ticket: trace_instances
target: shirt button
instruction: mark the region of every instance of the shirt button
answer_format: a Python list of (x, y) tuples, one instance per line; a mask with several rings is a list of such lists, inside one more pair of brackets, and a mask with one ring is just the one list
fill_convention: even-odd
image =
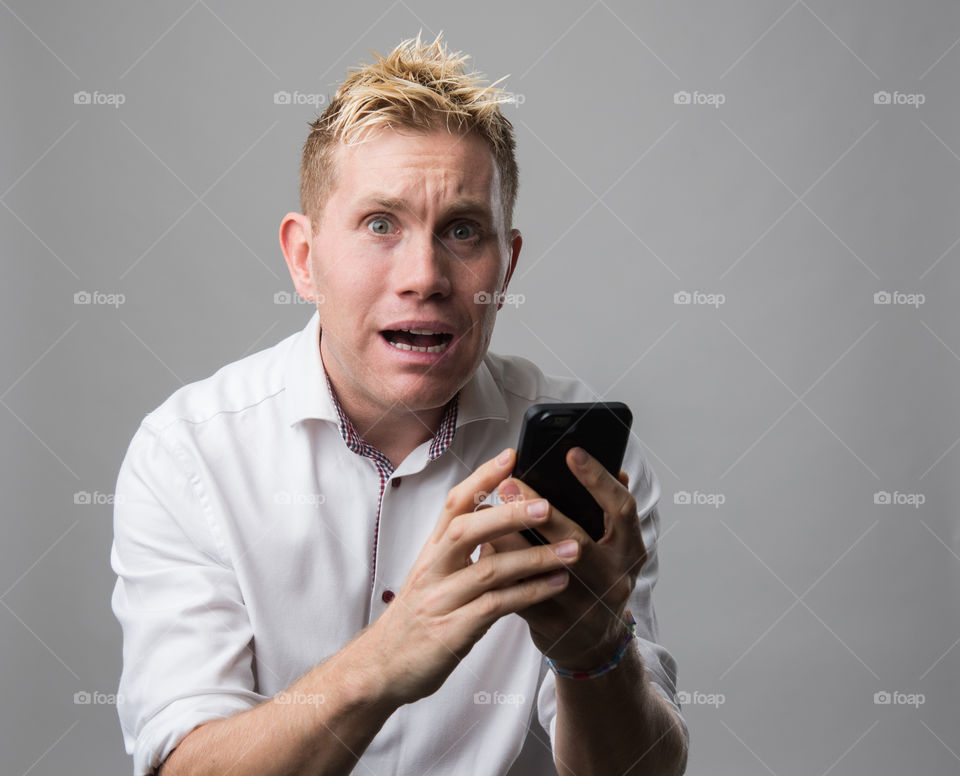
[(392, 487), (395, 488), (399, 487), (401, 484), (402, 478), (398, 477), (391, 480)]
[(382, 602), (389, 604), (395, 597), (394, 592), (388, 589), (382, 593)]

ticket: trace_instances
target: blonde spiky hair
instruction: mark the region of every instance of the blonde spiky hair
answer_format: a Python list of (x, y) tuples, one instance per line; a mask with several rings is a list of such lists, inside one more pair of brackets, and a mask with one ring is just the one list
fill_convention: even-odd
[(373, 51), (376, 62), (357, 67), (338, 89), (330, 104), (310, 126), (311, 131), (303, 147), (300, 175), (300, 210), (317, 224), (324, 205), (336, 182), (334, 153), (339, 143), (352, 145), (368, 139), (370, 130), (394, 127), (428, 130), (441, 126), (457, 134), (477, 133), (491, 148), (499, 172), (506, 227), (509, 233), (519, 180), (513, 125), (500, 111), (499, 104), (514, 102), (515, 96), (496, 86), (504, 79), (485, 85), (479, 72), (465, 72), (464, 64), (469, 57), (459, 52), (449, 52), (441, 40), (442, 31), (431, 44), (421, 43), (421, 36), (403, 41), (385, 58)]

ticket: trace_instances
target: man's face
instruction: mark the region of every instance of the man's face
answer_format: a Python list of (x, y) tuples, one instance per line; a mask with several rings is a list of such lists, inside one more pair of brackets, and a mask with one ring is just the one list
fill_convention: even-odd
[(506, 234), (498, 171), (489, 147), (475, 135), (457, 136), (442, 129), (428, 132), (387, 129), (365, 143), (337, 148), (337, 179), (318, 224), (313, 224), (310, 264), (322, 327), (321, 352), (326, 368), (339, 392), (346, 392), (358, 405), (386, 413), (390, 408), (417, 411), (441, 407), (469, 380), (485, 355), (494, 329), (499, 295), (504, 292), (522, 243), (518, 231)]

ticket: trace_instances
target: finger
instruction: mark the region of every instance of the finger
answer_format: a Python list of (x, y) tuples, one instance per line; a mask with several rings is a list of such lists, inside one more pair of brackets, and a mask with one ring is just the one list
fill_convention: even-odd
[(549, 517), (549, 505), (543, 498), (529, 501), (515, 500), (476, 512), (468, 512), (452, 517), (437, 541), (440, 556), (435, 567), (440, 572), (452, 573), (468, 564), (465, 559), (473, 554), (478, 545), (518, 531), (542, 525)]
[(519, 532), (512, 532), (492, 540), (484, 546), (488, 546), (492, 547), (494, 553), (502, 553), (525, 550), (531, 548), (531, 543), (524, 538)]
[[(504, 550), (498, 549), (498, 542), (504, 541), (505, 537), (500, 537), (502, 538), (484, 543), (481, 547), (480, 553), (476, 562), (478, 562), (486, 557), (490, 557)], [(529, 543), (523, 543), (528, 547)], [(523, 549), (526, 547), (522, 547), (519, 549)]]
[[(568, 595), (572, 590), (582, 588), (589, 590), (603, 589), (604, 562), (592, 552), (596, 544), (587, 532), (576, 522), (551, 505), (549, 518), (543, 525), (533, 527), (554, 546), (566, 540), (576, 541), (580, 549), (580, 562), (570, 569), (571, 579), (567, 588)], [(521, 480), (510, 477), (499, 486), (498, 493), (514, 502), (541, 499), (534, 490)], [(498, 550), (531, 545), (526, 539), (518, 533), (505, 536), (496, 540)], [(602, 541), (608, 544), (611, 540), (605, 535)]]
[(478, 492), (492, 492), (497, 486), (511, 471), (515, 460), (515, 451), (508, 447), (495, 457), (485, 462), (467, 477), (448, 491), (447, 496), (431, 537), (436, 541), (441, 537), (450, 521), (456, 516), (473, 510), (479, 501)]
[(528, 548), (532, 545), (518, 532), (512, 532), (488, 542), (493, 548), (495, 552), (506, 552), (518, 550), (523, 550)]
[[(559, 598), (552, 599), (533, 610), (547, 617), (555, 616), (557, 612), (565, 612), (569, 609), (584, 611), (596, 600), (596, 596), (585, 586), (585, 566), (590, 560), (588, 551), (589, 545), (581, 544), (581, 551), (575, 567), (569, 567), (570, 580), (563, 593), (563, 601)], [(495, 553), (503, 553), (528, 550), (532, 545), (518, 533), (511, 533), (488, 542)], [(546, 546), (557, 546), (554, 544)]]
[[(484, 632), (497, 620), (504, 615), (520, 611), (554, 597), (563, 592), (569, 583), (569, 573), (561, 569), (553, 573), (526, 579), (524, 581), (497, 589), (489, 589), (459, 609), (467, 622), (476, 623), (480, 630)], [(546, 549), (543, 547), (531, 549)]]
[[(550, 518), (543, 526), (536, 529), (550, 541), (557, 542), (567, 539), (573, 539), (582, 545), (588, 541), (592, 541), (584, 529), (568, 516), (559, 511), (555, 506), (550, 505)], [(524, 482), (511, 476), (498, 487), (498, 492), (502, 498), (524, 501), (540, 499), (539, 494)]]
[(580, 548), (574, 543), (572, 556), (564, 556), (559, 553), (560, 545), (527, 546), (524, 550), (495, 554), (447, 576), (438, 586), (438, 595), (442, 598), (437, 602), (439, 611), (452, 611), (468, 604), (488, 591), (508, 587), (513, 583), (557, 571), (577, 562)]
[[(599, 461), (590, 455), (582, 448), (575, 447), (567, 453), (566, 460), (568, 467), (594, 498), (606, 515), (610, 516), (608, 528), (616, 531), (618, 526), (629, 520), (635, 521), (637, 517), (637, 507), (635, 499), (619, 476), (614, 478)], [(621, 471), (620, 474), (626, 477), (626, 473)]]

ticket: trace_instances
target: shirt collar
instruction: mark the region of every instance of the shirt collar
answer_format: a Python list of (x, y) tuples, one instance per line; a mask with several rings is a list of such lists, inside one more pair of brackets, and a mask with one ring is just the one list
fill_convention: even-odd
[[(333, 400), (338, 417), (340, 434), (348, 449), (357, 454), (373, 459), (392, 473), (393, 465), (382, 452), (368, 443), (360, 436), (350, 418), (345, 414), (332, 385), (327, 377), (327, 388)], [(452, 442), (455, 434), (458, 411), (459, 392), (447, 403), (438, 429), (431, 442), (428, 452), (428, 460), (433, 461), (447, 449)]]
[[(314, 311), (313, 315), (305, 327), (296, 335), (287, 355), (284, 371), (286, 418), (289, 426), (307, 419), (327, 420), (341, 427), (341, 414), (330, 389), (319, 351), (320, 320), (318, 311)], [(485, 356), (475, 373), (461, 389), (453, 404), (454, 412), (447, 411), (434, 444), (446, 447), (440, 440), (446, 430), (451, 438), (455, 430), (468, 423), (480, 420), (509, 420), (508, 408), (503, 393), (488, 365), (489, 356)], [(454, 429), (446, 429), (449, 423), (454, 423)]]

